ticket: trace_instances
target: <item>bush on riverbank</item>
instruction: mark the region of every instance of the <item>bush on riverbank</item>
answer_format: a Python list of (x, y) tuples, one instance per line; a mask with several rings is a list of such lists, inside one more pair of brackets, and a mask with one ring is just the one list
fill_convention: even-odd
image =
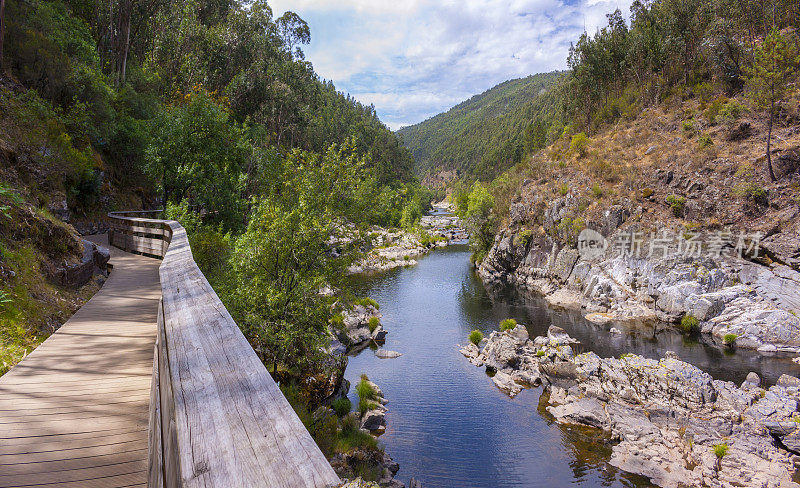
[(698, 319), (691, 314), (687, 314), (682, 317), (681, 323), (681, 327), (685, 333), (695, 333), (699, 332), (699, 323)]
[(509, 331), (514, 329), (517, 325), (517, 321), (513, 318), (509, 318), (502, 321), (501, 320), (500, 327), (501, 331)]
[(481, 331), (477, 330), (473, 330), (469, 335), (469, 338), (470, 342), (471, 342), (477, 346), (483, 339), (483, 335)]

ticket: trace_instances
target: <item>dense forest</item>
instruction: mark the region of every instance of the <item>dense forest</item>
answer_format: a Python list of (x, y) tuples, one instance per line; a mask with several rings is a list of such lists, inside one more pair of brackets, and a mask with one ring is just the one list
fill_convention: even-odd
[[(343, 281), (344, 271), (363, 251), (368, 226), (413, 228), (432, 198), (415, 180), (412, 155), (377, 117), (375, 110), (338, 91), (332, 83), (319, 78), (301, 50), (312, 39), (308, 25), (292, 11), (276, 18), (267, 3), (230, 0), (6, 0), (3, 13), (4, 42), (0, 48), (0, 111), (2, 158), (0, 173), (0, 256), (0, 299), (4, 369), (17, 361), (48, 332), (32, 327), (40, 299), (34, 299), (33, 284), (42, 281), (35, 261), (46, 240), (22, 229), (21, 208), (54, 221), (51, 211), (73, 216), (72, 220), (102, 221), (107, 211), (160, 206), (187, 228), (195, 259), (266, 364), (288, 381), (327, 376), (340, 365), (326, 352), (333, 302), (352, 300)], [(324, 286), (339, 291), (334, 298), (319, 294)], [(313, 390), (313, 382), (303, 381), (306, 390)], [(330, 242), (340, 242), (334, 253)]]
[(563, 76), (562, 72), (552, 72), (504, 82), (459, 104), (447, 111), (422, 122), (399, 130), (405, 144), (411, 151), (417, 163), (417, 172), (421, 175), (442, 170), (453, 170), (460, 177), (488, 180), (498, 175), (504, 170), (521, 161), (524, 154), (545, 147), (546, 143), (561, 134), (564, 125), (559, 126), (562, 109), (557, 91), (558, 83)]

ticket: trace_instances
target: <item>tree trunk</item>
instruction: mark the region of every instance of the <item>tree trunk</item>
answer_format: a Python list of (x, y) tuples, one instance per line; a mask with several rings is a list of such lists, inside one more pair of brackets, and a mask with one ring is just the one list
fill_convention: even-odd
[[(774, 111), (771, 107), (770, 111), (768, 123), (768, 131), (766, 151), (768, 169), (771, 181), (775, 183), (776, 179), (771, 160), (771, 134), (773, 126), (773, 117)], [(773, 106), (774, 108), (774, 101)]]
[(0, 73), (2, 73), (3, 63), (3, 45), (4, 31), (5, 25), (4, 14), (5, 0), (0, 0)]
[(131, 22), (132, 10), (132, 4), (133, 3), (129, 2), (128, 10), (126, 16), (126, 31), (123, 50), (123, 55), (121, 67), (120, 84), (124, 86), (126, 75), (127, 58), (129, 53), (130, 41)]

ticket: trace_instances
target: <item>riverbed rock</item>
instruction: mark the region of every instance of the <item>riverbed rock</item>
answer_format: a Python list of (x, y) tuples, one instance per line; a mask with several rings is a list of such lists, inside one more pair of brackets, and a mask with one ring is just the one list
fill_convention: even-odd
[[(800, 429), (794, 419), (799, 418), (800, 378), (782, 375), (775, 386), (764, 391), (757, 375), (751, 373), (740, 388), (731, 382), (715, 380), (708, 374), (668, 353), (661, 361), (627, 354), (619, 358), (602, 358), (591, 352), (576, 355), (567, 353), (572, 340), (563, 330), (553, 329), (551, 334), (518, 344), (506, 333), (492, 333), (481, 355), (487, 363), (505, 366), (491, 378), (499, 388), (514, 396), (527, 383), (520, 380), (534, 369), (550, 392), (547, 409), (558, 423), (579, 425), (605, 430), (619, 442), (613, 446), (610, 463), (625, 471), (645, 476), (659, 486), (673, 488), (684, 486), (741, 486), (800, 487), (792, 481), (796, 452), (800, 452)], [(730, 452), (719, 462), (713, 452), (714, 444), (727, 443)], [(517, 361), (507, 361), (513, 351)]]
[(402, 353), (381, 348), (380, 348), (375, 351), (375, 356), (382, 359), (391, 359), (396, 358), (402, 356)]
[(373, 432), (384, 430), (386, 425), (385, 416), (385, 409), (377, 408), (366, 411), (362, 416), (361, 421), (361, 428)]

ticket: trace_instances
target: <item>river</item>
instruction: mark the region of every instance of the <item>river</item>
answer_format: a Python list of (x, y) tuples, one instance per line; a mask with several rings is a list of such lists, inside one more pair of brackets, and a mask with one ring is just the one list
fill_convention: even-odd
[[(601, 356), (608, 357), (630, 352), (659, 359), (668, 349), (720, 379), (741, 382), (749, 371), (756, 371), (772, 384), (782, 372), (798, 375), (800, 368), (786, 358), (766, 358), (751, 352), (722, 353), (719, 349), (689, 340), (672, 329), (645, 327), (615, 335), (584, 320), (578, 313), (551, 310), (539, 299), (525, 298), (508, 289), (490, 296), (471, 268), (467, 246), (459, 245), (437, 250), (420, 260), (419, 265), (356, 279), (357, 293), (378, 300), (388, 334), (384, 348), (404, 353), (397, 359), (378, 359), (369, 348), (350, 358), (345, 377), (354, 385), (363, 372), (380, 386), (389, 402), (386, 433), (380, 438), (388, 453), (402, 466), (397, 478), (407, 483), (413, 475), (427, 488), (557, 487), (562, 486), (601, 487), (652, 487), (648, 480), (622, 472), (608, 464), (611, 443), (597, 432), (555, 424), (540, 403), (541, 388), (525, 390), (512, 400), (497, 389), (482, 368), (473, 367), (458, 351), (458, 344), (465, 344), (470, 330), (481, 329), (487, 336), (505, 318), (513, 317), (527, 326), (532, 337), (544, 334), (551, 323), (559, 326)], [(352, 390), (349, 397), (356, 403), (358, 398)]]

